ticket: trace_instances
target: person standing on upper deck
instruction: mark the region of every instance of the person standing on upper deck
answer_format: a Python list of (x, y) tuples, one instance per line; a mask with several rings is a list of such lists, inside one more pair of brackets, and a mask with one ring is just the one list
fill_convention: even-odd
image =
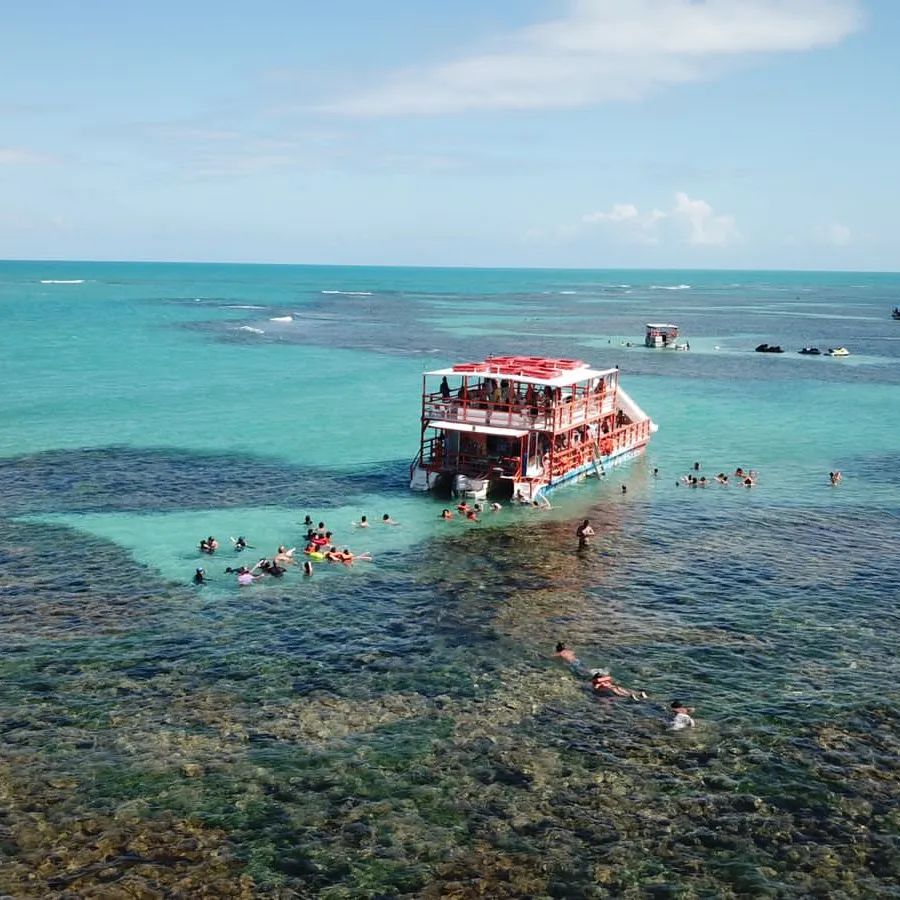
[(443, 400), (446, 401), (450, 399), (450, 395), (451, 393), (448, 381), (446, 376), (443, 376), (440, 386), (440, 392)]

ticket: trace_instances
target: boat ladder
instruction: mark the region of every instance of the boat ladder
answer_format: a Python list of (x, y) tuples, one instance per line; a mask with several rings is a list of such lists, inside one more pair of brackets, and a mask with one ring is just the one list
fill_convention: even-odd
[(598, 478), (598, 479), (606, 475), (605, 468), (596, 442), (592, 445), (594, 469)]

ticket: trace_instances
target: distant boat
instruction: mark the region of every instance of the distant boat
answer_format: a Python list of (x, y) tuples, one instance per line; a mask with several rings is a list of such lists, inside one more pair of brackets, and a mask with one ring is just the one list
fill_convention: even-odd
[(821, 351), (815, 347), (804, 347), (798, 352), (802, 355), (821, 355)]
[(895, 307), (892, 311), (892, 318), (895, 320), (900, 320), (900, 307)]
[(755, 352), (762, 353), (782, 353), (784, 352), (779, 345), (771, 345), (764, 343), (759, 345), (755, 348)]
[(670, 349), (686, 351), (691, 350), (688, 342), (678, 340), (678, 326), (671, 323), (646, 323), (645, 346), (649, 348), (664, 349)]
[(837, 348), (830, 348), (827, 350), (825, 355), (835, 357), (846, 357), (850, 355), (849, 351), (843, 347), (839, 347)]

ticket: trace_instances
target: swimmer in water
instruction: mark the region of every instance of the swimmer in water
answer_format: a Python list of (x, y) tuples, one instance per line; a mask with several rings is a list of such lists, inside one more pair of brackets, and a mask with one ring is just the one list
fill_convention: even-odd
[(274, 563), (283, 566), (293, 565), (294, 559), (295, 548), (286, 549), (284, 545), (279, 545), (277, 553), (273, 558)]
[(579, 549), (584, 549), (588, 547), (590, 537), (594, 536), (595, 533), (588, 519), (586, 519), (576, 528), (576, 535), (579, 541)]
[(367, 517), (367, 516), (363, 515), (358, 523), (353, 521), (353, 525), (356, 527), (366, 528), (370, 526)]
[(556, 646), (554, 656), (561, 658), (565, 662), (572, 666), (581, 666), (580, 662), (575, 653), (571, 649), (567, 648), (563, 642), (558, 642)]
[(302, 525), (308, 528), (312, 528), (313, 524), (312, 518), (307, 514), (304, 519)]
[[(237, 582), (239, 586), (251, 585), (259, 576), (255, 576), (252, 571), (245, 566), (241, 566), (237, 571)], [(230, 569), (225, 571), (231, 571)]]
[(498, 512), (502, 510), (502, 505), (497, 502), (493, 502), (489, 505), (492, 512)]
[(695, 722), (690, 714), (694, 712), (694, 708), (686, 706), (679, 700), (673, 700), (669, 706), (673, 715), (673, 719), (669, 726), (670, 730), (676, 731), (695, 726)]
[(196, 585), (200, 585), (206, 583), (205, 570), (201, 567), (196, 568), (192, 581)]
[(606, 696), (629, 697), (635, 701), (647, 699), (647, 694), (643, 691), (638, 692), (630, 690), (614, 682), (611, 675), (606, 670), (594, 670), (592, 674), (591, 684), (594, 691), (601, 696)]
[(280, 566), (274, 561), (263, 558), (258, 562), (256, 567), (263, 574), (278, 578), (283, 577), (286, 571), (284, 567)]
[(385, 513), (382, 517), (382, 523), (386, 525), (390, 525), (395, 526), (400, 524), (391, 518), (389, 514)]
[(546, 496), (542, 494), (538, 494), (536, 498), (532, 503), (533, 508), (544, 510), (551, 510), (553, 508)]
[(239, 536), (238, 538), (231, 537), (230, 539), (233, 544), (235, 552), (241, 552), (248, 547), (252, 549), (252, 546), (248, 544), (243, 536)]
[(210, 555), (214, 554), (218, 548), (218, 543), (214, 537), (210, 536), (208, 538), (202, 539), (199, 544), (199, 551)]
[(443, 520), (453, 520), (453, 513), (449, 509), (445, 508), (442, 512), (439, 518)]
[(840, 471), (829, 472), (830, 485), (835, 486), (842, 481), (842, 476)]
[(466, 514), (470, 509), (470, 508), (465, 500), (464, 500), (457, 505), (457, 511), (461, 513)]
[(313, 567), (311, 561), (304, 561), (303, 566), (303, 572), (304, 576), (313, 576)]
[(475, 507), (476, 508), (469, 509), (466, 513), (466, 519), (469, 521), (478, 522), (480, 521), (477, 514), (479, 508)]

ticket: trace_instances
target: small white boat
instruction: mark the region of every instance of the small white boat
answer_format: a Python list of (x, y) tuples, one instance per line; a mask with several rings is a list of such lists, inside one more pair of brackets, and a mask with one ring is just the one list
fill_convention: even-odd
[(846, 357), (850, 355), (849, 351), (844, 347), (839, 347), (837, 348), (830, 348), (826, 351), (825, 355), (835, 357)]

